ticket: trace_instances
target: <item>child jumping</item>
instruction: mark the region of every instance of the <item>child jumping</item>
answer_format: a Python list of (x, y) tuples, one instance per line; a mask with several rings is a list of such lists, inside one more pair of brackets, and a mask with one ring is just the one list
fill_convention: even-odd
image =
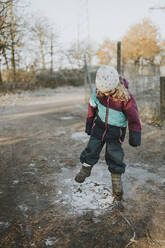
[(80, 161), (82, 164), (80, 171), (75, 178), (76, 182), (83, 183), (88, 176), (89, 178), (93, 166), (98, 162), (100, 153), (105, 143), (106, 145), (105, 159), (111, 174), (113, 195), (115, 199), (119, 201), (122, 200), (123, 190), (121, 178), (121, 174), (125, 172), (124, 152), (122, 147), (122, 143), (125, 137), (127, 125), (128, 123), (129, 133), (129, 145), (136, 147), (141, 145), (141, 125), (137, 106), (133, 96), (128, 89), (128, 82), (124, 79), (120, 78), (115, 68), (111, 66), (103, 65), (98, 70), (96, 74), (96, 88), (93, 92), (88, 105), (88, 114), (86, 122), (86, 127), (85, 131), (90, 137), (87, 147), (83, 150), (80, 156)]

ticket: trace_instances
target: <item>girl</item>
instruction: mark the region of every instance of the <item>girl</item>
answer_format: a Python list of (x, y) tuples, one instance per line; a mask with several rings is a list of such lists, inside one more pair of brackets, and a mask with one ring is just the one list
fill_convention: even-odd
[(129, 144), (135, 147), (141, 145), (141, 126), (137, 106), (133, 96), (128, 89), (128, 82), (124, 79), (120, 78), (115, 68), (111, 66), (103, 65), (98, 70), (96, 74), (96, 90), (94, 90), (90, 99), (88, 107), (88, 113), (85, 132), (90, 136), (87, 146), (80, 155), (80, 161), (82, 165), (80, 172), (76, 175), (75, 180), (80, 183), (84, 182), (85, 178), (90, 176), (92, 167), (97, 163), (101, 150), (106, 142), (106, 146), (105, 159), (111, 174), (113, 196), (120, 201), (123, 195), (123, 191), (121, 179), (121, 174), (125, 172), (124, 153), (122, 146), (126, 132), (127, 124), (128, 122), (129, 134)]

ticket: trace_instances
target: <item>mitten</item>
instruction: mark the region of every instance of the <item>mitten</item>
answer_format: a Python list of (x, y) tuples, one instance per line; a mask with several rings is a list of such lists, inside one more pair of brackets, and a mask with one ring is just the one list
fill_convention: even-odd
[(141, 145), (141, 132), (137, 132), (132, 130), (129, 130), (129, 144), (134, 147), (136, 147)]
[(88, 135), (91, 135), (92, 125), (92, 123), (90, 123), (86, 122), (86, 126), (85, 131)]

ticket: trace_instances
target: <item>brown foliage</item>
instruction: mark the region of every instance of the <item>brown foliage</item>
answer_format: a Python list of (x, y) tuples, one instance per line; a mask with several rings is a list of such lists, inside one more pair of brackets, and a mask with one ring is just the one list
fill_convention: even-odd
[[(18, 70), (17, 73), (17, 81), (15, 82), (12, 81), (13, 77), (12, 76), (12, 71), (3, 71), (3, 79), (4, 83), (1, 85), (0, 90), (2, 92), (14, 92), (18, 90), (33, 90), (41, 88), (55, 88), (61, 86), (70, 85), (75, 86), (79, 86), (84, 84), (84, 73), (82, 70), (78, 70), (74, 69), (76, 70), (61, 70), (57, 72), (50, 73), (50, 71), (42, 71), (38, 72), (30, 71)], [(91, 75), (94, 79), (95, 77), (95, 72), (94, 71)]]
[(102, 43), (104, 44), (101, 44), (97, 52), (96, 51), (96, 55), (98, 59), (100, 64), (110, 64), (111, 60), (115, 57), (116, 57), (116, 47), (115, 42), (111, 41), (107, 39)]
[[(22, 70), (24, 69), (19, 69), (17, 72), (17, 76), (16, 74), (17, 78), (16, 77), (17, 81), (17, 82), (26, 83), (28, 83), (33, 80), (34, 76), (35, 76), (34, 73), (35, 72), (30, 71)], [(2, 70), (3, 81), (6, 82), (13, 82), (13, 74), (12, 70), (4, 70), (3, 72)]]
[(140, 23), (135, 25), (127, 32), (122, 41), (123, 51), (123, 56), (125, 60), (125, 61), (132, 60), (136, 62), (139, 62), (140, 58), (141, 58), (153, 63), (155, 56), (159, 54), (160, 53), (159, 34), (156, 26), (152, 24), (151, 20), (145, 19)]

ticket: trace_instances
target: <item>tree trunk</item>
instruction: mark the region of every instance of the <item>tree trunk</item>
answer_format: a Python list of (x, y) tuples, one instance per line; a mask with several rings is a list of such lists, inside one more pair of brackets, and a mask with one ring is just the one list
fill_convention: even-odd
[(5, 60), (6, 68), (9, 72), (9, 67), (8, 58), (7, 57), (5, 48), (2, 49), (2, 54)]
[(11, 61), (13, 73), (13, 80), (15, 83), (16, 79), (16, 68), (15, 53), (15, 40), (14, 25), (15, 27), (14, 20), (13, 6), (13, 2), (11, 0), (10, 7), (11, 23), (10, 33), (11, 37)]
[(43, 44), (44, 42), (42, 40), (42, 36), (40, 36), (40, 49), (41, 55), (42, 65), (42, 69), (45, 70), (46, 69), (45, 62), (45, 57)]
[[(0, 85), (2, 85), (2, 81), (3, 83), (2, 79), (1, 66), (1, 57), (0, 58)], [(1, 56), (1, 53), (0, 55)]]
[(160, 113), (161, 121), (163, 121), (164, 123), (165, 119), (165, 77), (160, 77)]
[(53, 52), (54, 54), (53, 47), (53, 34), (51, 34), (51, 53), (50, 51), (51, 57), (51, 64), (50, 71), (52, 75), (53, 72)]

